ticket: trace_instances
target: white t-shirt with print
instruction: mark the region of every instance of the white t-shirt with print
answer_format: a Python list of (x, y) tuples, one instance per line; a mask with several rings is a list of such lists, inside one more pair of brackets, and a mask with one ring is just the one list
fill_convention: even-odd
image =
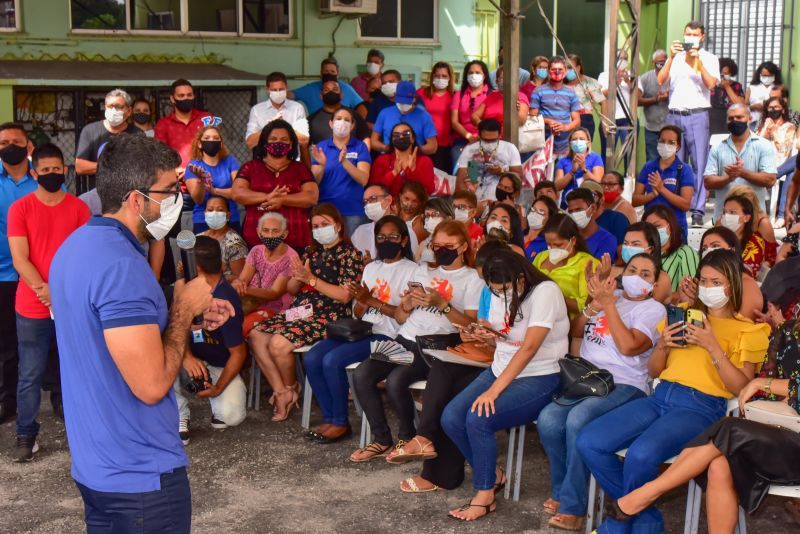
[[(459, 158), (457, 167), (460, 169), (468, 167), (468, 161), (475, 160), (485, 166), (499, 165), (505, 170), (512, 166), (521, 166), (520, 154), (517, 148), (512, 144), (501, 139), (496, 149), (490, 153), (484, 153), (481, 149), (481, 143), (477, 142), (466, 145)], [(500, 176), (486, 172), (483, 176), (478, 178), (478, 187), (475, 193), (479, 201), (486, 200), (496, 200), (495, 191)]]
[[(377, 260), (370, 263), (365, 266), (362, 277), (363, 283), (370, 289), (372, 296), (389, 305), (398, 306), (400, 302), (400, 296), (407, 288), (408, 281), (419, 266), (406, 258), (393, 263), (385, 263)], [(396, 337), (400, 326), (394, 319), (385, 315), (370, 307), (363, 315), (362, 320), (373, 323), (372, 334), (381, 334), (392, 338)]]
[[(456, 309), (460, 311), (478, 311), (481, 290), (484, 284), (474, 268), (464, 267), (453, 270), (446, 270), (441, 267), (430, 269), (426, 266), (418, 266), (410, 280), (423, 284), (423, 288), (435, 290)], [(453, 333), (457, 330), (446, 316), (435, 307), (423, 308), (417, 307), (412, 312), (397, 334), (409, 340), (414, 340), (416, 336)]]
[[(615, 383), (631, 385), (647, 393), (649, 391), (647, 363), (652, 352), (652, 348), (637, 356), (622, 355), (613, 339), (604, 311), (586, 321), (580, 355), (601, 369), (605, 369), (612, 373)], [(657, 327), (666, 318), (666, 309), (661, 303), (651, 298), (643, 301), (632, 301), (624, 298), (622, 291), (618, 290), (616, 306), (623, 323), (630, 329), (638, 330), (647, 336), (655, 344), (659, 337)]]
[(536, 286), (522, 303), (515, 322), (508, 327), (507, 306), (504, 298), (492, 294), (490, 304), (488, 320), (492, 328), (507, 335), (506, 339), (497, 342), (492, 369), (494, 376), (499, 377), (521, 346), (530, 327), (543, 327), (549, 330), (537, 352), (522, 371), (518, 374), (517, 378), (547, 375), (559, 372), (558, 360), (568, 353), (570, 325), (566, 304), (562, 292), (553, 281), (545, 281)]
[[(374, 234), (375, 222), (370, 222), (358, 226), (353, 232), (351, 239), (352, 244), (357, 250), (363, 254), (367, 251), (373, 259), (377, 258), (377, 253), (374, 238)], [(412, 222), (408, 220), (407, 224), (409, 232), (409, 240), (412, 253), (415, 257), (419, 244), (417, 236), (412, 227)]]

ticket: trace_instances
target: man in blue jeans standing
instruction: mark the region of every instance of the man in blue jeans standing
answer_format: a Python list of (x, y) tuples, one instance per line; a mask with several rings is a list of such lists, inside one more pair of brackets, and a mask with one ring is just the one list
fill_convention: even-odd
[(154, 533), (189, 534), (191, 527), (191, 494), (186, 469), (187, 459), (177, 431), (178, 409), (172, 387), (182, 363), (192, 318), (203, 312), (205, 329), (214, 330), (227, 320), (233, 310), (227, 302), (212, 300), (211, 288), (203, 276), (178, 286), (169, 313), (164, 295), (149, 267), (141, 244), (148, 239), (163, 239), (180, 218), (182, 203), (175, 170), (181, 159), (173, 149), (145, 136), (119, 136), (109, 141), (99, 158), (97, 180), (103, 215), (94, 217), (65, 241), (52, 260), (49, 278), (61, 360), (62, 386), (67, 434), (72, 460), (72, 474), (84, 501), (87, 533)]

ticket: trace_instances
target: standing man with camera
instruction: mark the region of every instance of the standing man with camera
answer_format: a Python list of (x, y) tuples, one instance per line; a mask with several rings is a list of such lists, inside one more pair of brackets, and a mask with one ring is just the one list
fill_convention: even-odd
[(720, 79), (719, 62), (717, 56), (700, 47), (705, 37), (703, 24), (697, 21), (691, 21), (685, 26), (683, 40), (672, 42), (668, 59), (657, 75), (657, 83), (662, 86), (669, 81), (669, 97), (667, 123), (675, 125), (682, 129), (683, 136), (678, 157), (685, 162), (690, 162), (695, 178), (695, 187), (690, 209), (692, 213), (691, 220), (693, 226), (702, 226), (707, 192), (703, 182), (703, 174), (706, 164), (710, 138), (709, 121), (710, 96)]
[(201, 276), (177, 289), (170, 311), (140, 245), (148, 239), (163, 239), (179, 218), (182, 204), (175, 169), (181, 163), (177, 152), (146, 136), (121, 135), (110, 140), (98, 161), (97, 184), (103, 212), (71, 234), (52, 259), (49, 281), (61, 360), (62, 388), (66, 427), (72, 461), (72, 475), (84, 500), (87, 532), (190, 533), (191, 523), (191, 495), (186, 471), (187, 459), (176, 428), (178, 410), (172, 387), (181, 365), (192, 318), (203, 313), (204, 327), (211, 330), (224, 323), (231, 314), (230, 304), (213, 300), (208, 282)]

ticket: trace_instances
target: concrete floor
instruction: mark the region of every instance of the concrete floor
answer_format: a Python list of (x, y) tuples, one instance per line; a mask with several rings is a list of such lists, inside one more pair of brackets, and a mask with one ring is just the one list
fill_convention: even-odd
[[(193, 496), (193, 531), (197, 533), (291, 533), (330, 532), (336, 533), (409, 532), (413, 533), (472, 532), (513, 533), (558, 532), (549, 528), (540, 504), (548, 497), (549, 479), (546, 460), (533, 427), (527, 434), (520, 502), (499, 500), (497, 513), (474, 524), (459, 523), (446, 517), (446, 511), (467, 501), (471, 495), (469, 485), (450, 492), (415, 495), (402, 494), (397, 487), (402, 479), (417, 473), (420, 465), (393, 466), (382, 461), (356, 465), (346, 459), (357, 444), (357, 437), (332, 445), (312, 445), (301, 439), (300, 414), (296, 411), (287, 423), (271, 423), (267, 409), (250, 413), (242, 426), (215, 432), (208, 423), (210, 415), (207, 403), (192, 401), (193, 419), (191, 443), (186, 447), (191, 459), (190, 474)], [(41, 418), (40, 451), (32, 464), (13, 464), (9, 458), (14, 446), (14, 423), (0, 426), (0, 533), (76, 533), (84, 531), (81, 500), (69, 473), (69, 457), (64, 426), (53, 417), (46, 400)], [(770, 497), (755, 518), (748, 518), (749, 532), (797, 533), (799, 526), (791, 522), (780, 499)], [(667, 495), (661, 508), (667, 518), (667, 532), (682, 533), (686, 488)], [(506, 436), (499, 436), (501, 450), (505, 452)], [(356, 433), (360, 422), (353, 416)], [(316, 408), (311, 422), (319, 416)], [(707, 530), (702, 519), (701, 532)]]

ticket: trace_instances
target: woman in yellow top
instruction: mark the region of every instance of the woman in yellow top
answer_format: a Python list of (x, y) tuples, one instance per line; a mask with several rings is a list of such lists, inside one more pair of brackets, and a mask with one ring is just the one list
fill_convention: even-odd
[[(612, 500), (617, 499), (657, 477), (661, 464), (681, 451), (688, 442), (726, 414), (727, 400), (738, 395), (755, 375), (757, 365), (762, 362), (768, 347), (769, 325), (758, 325), (738, 314), (742, 297), (742, 262), (730, 251), (714, 250), (700, 261), (698, 300), (691, 306), (704, 314), (703, 325), (670, 324), (666, 326), (649, 359), (648, 366), (650, 375), (661, 380), (652, 396), (630, 402), (594, 420), (578, 436), (577, 447), (587, 467)], [(664, 532), (664, 524), (660, 512), (652, 506), (623, 522), (621, 514), (611, 514), (598, 529), (600, 533), (629, 532)], [(625, 463), (620, 462), (616, 452), (627, 448)]]
[(562, 213), (557, 213), (550, 218), (542, 231), (548, 248), (536, 255), (533, 261), (534, 266), (553, 280), (559, 287), (564, 295), (570, 320), (579, 314), (586, 304), (588, 297), (586, 270), (587, 264), (598, 265), (599, 261), (591, 256), (577, 226), (571, 217)]

